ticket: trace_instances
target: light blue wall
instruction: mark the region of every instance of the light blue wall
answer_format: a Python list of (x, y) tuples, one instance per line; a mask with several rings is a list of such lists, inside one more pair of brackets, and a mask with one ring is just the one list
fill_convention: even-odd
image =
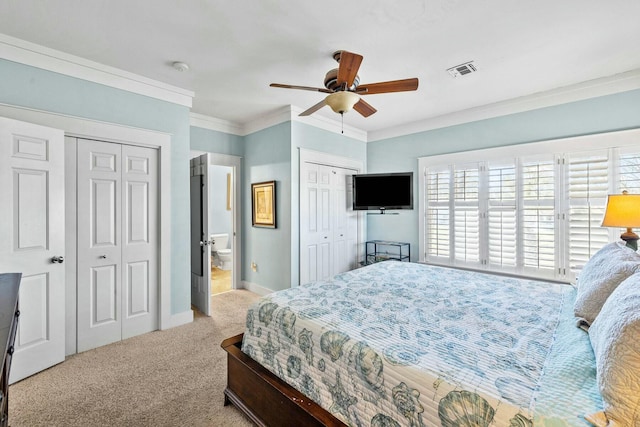
[(30, 108), (164, 132), (171, 134), (171, 189), (172, 197), (171, 222), (171, 311), (175, 314), (190, 310), (189, 214), (189, 109), (178, 105), (48, 71), (0, 59), (0, 103)]
[(240, 136), (229, 134), (222, 132), (206, 129), (192, 126), (190, 129), (190, 146), (191, 150), (203, 151), (229, 155), (244, 156), (244, 138)]
[(503, 146), (582, 135), (628, 129), (640, 127), (640, 89), (546, 108), (453, 126), (369, 143), (367, 147), (368, 173), (381, 172), (414, 171), (414, 211), (398, 211), (400, 215), (388, 216), (369, 216), (368, 225), (368, 238), (403, 241), (411, 243), (412, 260), (418, 260), (418, 193), (417, 158), (425, 156)]
[[(290, 254), (291, 230), (291, 153), (290, 149), (291, 139), (291, 127), (289, 121), (249, 135), (244, 137), (245, 151), (243, 172), (244, 178), (242, 197), (242, 204), (245, 208), (242, 214), (243, 239), (242, 254), (242, 278), (246, 281), (273, 290), (290, 288), (291, 259)], [(252, 227), (251, 204), (251, 183), (276, 180), (276, 229)], [(252, 261), (258, 265), (257, 272), (253, 272), (250, 267)]]

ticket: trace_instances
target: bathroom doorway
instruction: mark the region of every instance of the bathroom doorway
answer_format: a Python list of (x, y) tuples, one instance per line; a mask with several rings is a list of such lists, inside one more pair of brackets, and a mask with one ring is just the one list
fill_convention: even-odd
[(211, 296), (233, 289), (232, 279), (233, 275), (233, 237), (234, 232), (233, 225), (233, 167), (221, 165), (209, 165), (209, 223), (211, 258)]
[[(199, 222), (199, 229), (192, 233), (192, 250), (199, 249), (205, 262), (200, 275), (204, 279), (195, 286), (192, 279), (192, 307), (207, 315), (216, 310), (217, 299), (212, 296), (226, 291), (243, 288), (240, 284), (241, 276), (241, 200), (240, 195), (241, 157), (222, 154), (191, 151), (192, 162), (196, 159), (200, 159), (200, 165), (208, 165), (198, 173), (207, 178), (198, 186), (202, 188), (199, 206), (196, 197), (191, 197), (191, 212), (198, 211), (202, 212)], [(194, 295), (196, 299), (201, 304), (194, 304)], [(199, 301), (200, 295), (207, 301)], [(192, 175), (197, 174), (192, 170)]]

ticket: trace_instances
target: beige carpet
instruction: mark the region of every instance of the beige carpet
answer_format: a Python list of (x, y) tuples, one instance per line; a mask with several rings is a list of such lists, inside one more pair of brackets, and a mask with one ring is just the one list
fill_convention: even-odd
[(246, 290), (235, 290), (212, 297), (216, 311), (212, 317), (197, 316), (193, 323), (168, 330), (154, 332), (68, 357), (65, 362), (15, 384), (9, 389), (9, 425), (13, 427), (31, 426), (252, 426), (250, 422), (232, 405), (223, 407), (223, 391), (226, 384), (226, 353), (219, 347), (222, 340), (243, 331), (246, 309), (258, 296)]

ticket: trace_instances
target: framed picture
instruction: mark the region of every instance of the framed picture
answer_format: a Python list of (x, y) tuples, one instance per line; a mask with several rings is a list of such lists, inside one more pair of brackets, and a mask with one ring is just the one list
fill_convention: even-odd
[(275, 206), (276, 202), (275, 193), (275, 181), (266, 181), (268, 182), (255, 183), (251, 184), (252, 198), (252, 225), (255, 227), (259, 227), (276, 228), (276, 215)]

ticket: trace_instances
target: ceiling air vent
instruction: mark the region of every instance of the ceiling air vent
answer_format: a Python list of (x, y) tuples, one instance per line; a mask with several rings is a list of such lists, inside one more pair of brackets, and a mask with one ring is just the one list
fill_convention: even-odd
[(473, 63), (473, 61), (470, 61), (447, 69), (447, 71), (451, 76), (456, 77), (464, 76), (477, 71), (476, 67)]

